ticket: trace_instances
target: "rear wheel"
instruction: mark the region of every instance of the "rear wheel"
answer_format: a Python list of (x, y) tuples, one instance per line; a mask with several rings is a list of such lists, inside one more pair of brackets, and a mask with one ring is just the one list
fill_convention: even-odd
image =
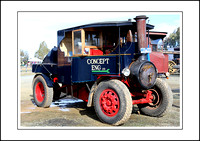
[(35, 79), (34, 77), (33, 84), (33, 95), (35, 103), (38, 107), (48, 107), (50, 106), (53, 99), (53, 88), (49, 88), (46, 83), (45, 79), (40, 75), (38, 75)]
[(153, 89), (150, 89), (150, 90), (152, 93), (153, 98), (152, 103), (144, 104), (139, 104), (138, 106), (140, 110), (143, 114), (155, 117), (160, 117), (165, 115), (170, 109), (172, 107), (173, 97), (171, 89), (167, 83), (163, 80), (159, 78), (158, 77), (155, 85)]
[(110, 80), (108, 81), (104, 81), (99, 84), (97, 89), (94, 95), (94, 105), (95, 111), (100, 120), (106, 123), (114, 125), (118, 125), (122, 124), (129, 119), (130, 116), (132, 111), (132, 101), (130, 93), (128, 89), (121, 81), (117, 80)]

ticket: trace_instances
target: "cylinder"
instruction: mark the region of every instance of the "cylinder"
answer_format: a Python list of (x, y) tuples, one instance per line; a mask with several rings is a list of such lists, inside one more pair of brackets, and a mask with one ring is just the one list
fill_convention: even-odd
[(145, 88), (143, 89), (148, 89), (154, 86), (157, 78), (157, 70), (155, 66), (152, 62), (145, 60), (138, 60), (131, 64), (131, 65), (129, 69), (130, 69), (130, 81), (131, 87), (135, 85), (135, 86)]
[(137, 33), (138, 47), (139, 52), (141, 48), (147, 48), (146, 44), (147, 46), (146, 33), (146, 19), (147, 19), (149, 18), (144, 15), (141, 16), (136, 16), (136, 18), (133, 18), (136, 20), (137, 26)]

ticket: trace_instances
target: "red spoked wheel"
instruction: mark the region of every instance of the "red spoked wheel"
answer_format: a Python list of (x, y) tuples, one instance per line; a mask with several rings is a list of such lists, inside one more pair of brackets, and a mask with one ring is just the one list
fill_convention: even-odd
[(33, 83), (33, 96), (35, 104), (39, 107), (48, 107), (50, 106), (53, 99), (53, 88), (48, 87), (46, 82), (44, 78), (42, 77), (44, 76), (38, 75), (35, 78), (34, 76)]
[(101, 109), (104, 114), (110, 117), (111, 117), (115, 116), (118, 112), (120, 107), (120, 103), (119, 98), (115, 91), (114, 91), (111, 89), (106, 89), (101, 93), (100, 98), (99, 100)]
[(131, 114), (132, 110), (132, 99), (129, 91), (125, 84), (118, 80), (114, 79), (106, 81), (103, 81), (99, 83), (96, 91), (94, 94), (93, 102), (95, 111), (100, 120), (106, 123), (114, 125), (120, 125), (126, 122), (129, 118)]
[(40, 82), (39, 81), (36, 85), (35, 89), (36, 97), (39, 102), (42, 102), (43, 101), (45, 96), (44, 87), (42, 83)]

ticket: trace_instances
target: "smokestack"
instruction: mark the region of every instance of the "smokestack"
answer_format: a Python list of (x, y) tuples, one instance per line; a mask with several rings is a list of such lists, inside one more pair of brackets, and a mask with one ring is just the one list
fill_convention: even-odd
[(138, 47), (140, 48), (138, 48), (140, 52), (141, 47), (142, 48), (147, 48), (146, 33), (146, 19), (147, 19), (149, 18), (144, 15), (140, 15), (142, 16), (136, 16), (136, 18), (133, 18), (136, 20), (137, 26), (137, 33)]

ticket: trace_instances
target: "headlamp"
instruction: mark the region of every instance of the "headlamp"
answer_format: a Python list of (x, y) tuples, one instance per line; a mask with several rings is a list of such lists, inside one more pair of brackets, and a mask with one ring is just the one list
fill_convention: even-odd
[(128, 68), (124, 68), (122, 71), (122, 73), (125, 75), (123, 76), (127, 76), (126, 77), (130, 75), (130, 70)]
[(171, 76), (170, 75), (169, 71), (168, 73), (167, 71), (165, 75), (167, 76), (165, 77), (167, 77)]

